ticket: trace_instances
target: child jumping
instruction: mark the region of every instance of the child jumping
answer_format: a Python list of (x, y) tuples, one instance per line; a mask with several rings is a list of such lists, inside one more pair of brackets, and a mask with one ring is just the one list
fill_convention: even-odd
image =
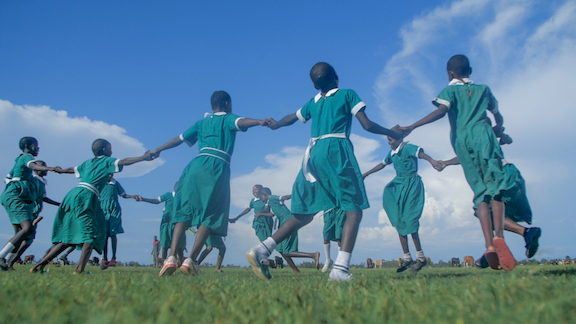
[[(254, 185), (252, 190), (254, 197), (250, 202), (249, 207), (242, 211), (237, 217), (230, 219), (230, 223), (234, 223), (241, 217), (245, 215), (250, 212), (250, 210), (254, 209), (254, 215), (264, 210), (266, 204), (259, 198), (262, 188), (261, 184)], [(262, 217), (254, 217), (252, 226), (254, 229), (256, 235), (261, 242), (267, 238), (272, 234), (273, 222), (272, 218)]]
[(34, 201), (36, 200), (37, 190), (33, 178), (32, 171), (54, 171), (56, 168), (34, 163), (39, 151), (38, 141), (33, 137), (24, 137), (19, 141), (19, 146), (22, 152), (15, 162), (14, 166), (6, 178), (6, 187), (0, 198), (2, 205), (4, 206), (16, 233), (0, 251), (0, 269), (7, 270), (9, 266), (15, 258), (19, 248), (26, 238), (34, 232)]
[(101, 192), (113, 173), (122, 171), (123, 167), (142, 161), (151, 161), (154, 157), (148, 152), (141, 156), (122, 159), (111, 158), (112, 148), (110, 143), (103, 139), (98, 139), (93, 142), (92, 147), (94, 158), (86, 161), (79, 166), (62, 169), (58, 167), (55, 171), (59, 173), (75, 174), (81, 181), (77, 187), (73, 189), (66, 195), (55, 216), (52, 238), (53, 246), (50, 250), (36, 266), (29, 270), (33, 273), (40, 271), (52, 260), (69, 247), (74, 246), (83, 251), (74, 274), (82, 273), (93, 249), (102, 254), (106, 238), (106, 231), (105, 218), (100, 203), (99, 197)]
[[(272, 219), (273, 215), (277, 217), (279, 221), (279, 226), (281, 226), (288, 220), (293, 217), (289, 209), (284, 205), (284, 201), (291, 199), (291, 195), (279, 196), (271, 195), (271, 191), (268, 187), (261, 190), (260, 198), (266, 205), (269, 210), (260, 212), (254, 216), (260, 218), (264, 217)], [(318, 252), (313, 253), (301, 252), (298, 249), (298, 233), (296, 231), (276, 246), (276, 251), (278, 251), (296, 273), (300, 272), (299, 270), (291, 258), (307, 258), (314, 259), (317, 271), (319, 268), (319, 261), (320, 253)]]
[[(100, 195), (101, 207), (104, 213), (106, 222), (106, 237), (101, 264), (101, 269), (104, 270), (109, 267), (116, 267), (117, 235), (125, 232), (122, 227), (121, 208), (118, 200), (118, 196), (127, 199), (136, 198), (136, 196), (127, 194), (119, 182), (117, 181), (111, 176), (109, 182), (104, 187)], [(111, 241), (112, 255), (111, 261), (108, 261), (108, 241), (109, 237)]]
[[(159, 204), (163, 202), (165, 203), (160, 226), (160, 244), (162, 248), (162, 259), (166, 260), (168, 251), (171, 245), (174, 226), (172, 219), (174, 197), (178, 182), (176, 182), (173, 192), (167, 192), (155, 199), (148, 198), (144, 198), (140, 195), (136, 195), (136, 200), (154, 204)], [(177, 258), (180, 265), (183, 261), (183, 253), (186, 246), (186, 235), (183, 235), (180, 241), (175, 255)]]
[(285, 117), (278, 122), (271, 118), (267, 119), (270, 129), (276, 129), (294, 124), (298, 120), (304, 123), (311, 119), (313, 120), (311, 131), (312, 137), (305, 154), (301, 169), (293, 186), (292, 195), (292, 212), (294, 216), (287, 221), (270, 237), (248, 251), (246, 257), (258, 277), (265, 280), (271, 278), (266, 260), (278, 244), (307, 224), (311, 222), (316, 213), (338, 207), (346, 212), (346, 219), (343, 229), (340, 251), (330, 275), (330, 280), (349, 280), (354, 279), (349, 272), (350, 258), (358, 232), (363, 210), (369, 207), (362, 178), (349, 137), (352, 123), (352, 116), (356, 116), (363, 128), (372, 133), (400, 137), (399, 133), (383, 127), (369, 120), (364, 111), (365, 105), (353, 90), (338, 88), (339, 79), (333, 67), (321, 61), (312, 67), (310, 75), (315, 88), (321, 91), (298, 111)]
[(226, 236), (229, 222), (230, 190), (230, 162), (234, 147), (236, 133), (258, 125), (264, 126), (266, 121), (262, 120), (243, 118), (232, 114), (232, 103), (230, 95), (224, 91), (215, 91), (211, 98), (211, 105), (214, 113), (197, 122), (181, 135), (170, 140), (152, 152), (157, 157), (162, 151), (176, 147), (185, 142), (190, 146), (198, 142), (199, 154), (190, 162), (181, 175), (174, 198), (174, 212), (171, 222), (175, 224), (171, 246), (170, 255), (166, 260), (158, 276), (173, 274), (177, 267), (175, 252), (181, 238), (185, 233), (186, 229), (192, 226), (197, 226), (198, 230), (190, 256), (182, 264), (180, 268), (184, 274), (198, 274), (196, 260), (210, 234)]
[[(504, 161), (504, 156), (497, 138), (492, 129), (486, 122), (486, 109), (494, 115), (497, 129), (503, 126), (503, 118), (499, 111), (497, 102), (488, 86), (475, 84), (468, 78), (472, 72), (467, 56), (461, 55), (455, 55), (447, 62), (447, 70), (450, 83), (432, 102), (438, 109), (410, 126), (400, 128), (405, 136), (418, 127), (435, 121), (443, 117), (448, 113), (451, 127), (451, 142), (457, 156), (463, 168), (466, 178), (474, 193), (473, 201), (477, 207), (477, 212), (485, 240), (486, 251), (484, 255), (492, 268), (496, 268), (500, 265), (502, 269), (509, 271), (514, 269), (516, 262), (505, 242), (503, 234), (504, 212), (504, 205), (502, 201), (502, 193), (514, 185), (508, 182), (506, 174), (503, 169)], [(493, 224), (490, 215), (491, 208), (493, 216)]]
[[(383, 196), (383, 205), (392, 225), (397, 229), (404, 255), (403, 260), (397, 269), (398, 273), (409, 269), (414, 272), (420, 271), (426, 264), (426, 259), (422, 250), (418, 232), (419, 228), (419, 223), (425, 203), (425, 192), (423, 183), (418, 173), (418, 159), (426, 159), (433, 167), (437, 167), (441, 164), (429, 156), (418, 146), (387, 136), (391, 150), (382, 162), (369, 171), (363, 174), (363, 178), (384, 168), (388, 165), (393, 164), (396, 171), (396, 177), (385, 186)], [(413, 262), (408, 245), (407, 235), (411, 235), (416, 251), (417, 259)]]

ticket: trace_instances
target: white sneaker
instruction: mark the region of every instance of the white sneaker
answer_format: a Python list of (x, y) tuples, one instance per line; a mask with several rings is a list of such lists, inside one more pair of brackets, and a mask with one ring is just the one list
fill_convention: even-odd
[(166, 259), (161, 270), (159, 274), (159, 276), (168, 276), (172, 275), (177, 268), (177, 261), (175, 257), (174, 256), (170, 256), (170, 257)]
[(331, 260), (327, 260), (323, 267), (321, 271), (324, 273), (326, 273), (333, 264), (333, 261)]
[(350, 281), (354, 279), (353, 275), (347, 272), (335, 269), (332, 269), (329, 276), (329, 281)]
[(186, 258), (182, 264), (180, 268), (183, 273), (187, 275), (191, 275), (190, 274), (194, 275), (198, 275), (199, 271), (198, 266), (191, 258)]
[(269, 272), (269, 268), (267, 258), (263, 263), (254, 249), (250, 249), (245, 255), (252, 268), (253, 272), (262, 280), (271, 280), (271, 275)]

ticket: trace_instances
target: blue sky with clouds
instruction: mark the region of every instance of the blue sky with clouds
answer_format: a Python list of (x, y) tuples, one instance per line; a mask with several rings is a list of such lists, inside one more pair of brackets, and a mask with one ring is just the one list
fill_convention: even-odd
[[(499, 101), (507, 132), (515, 139), (513, 144), (504, 148), (507, 159), (517, 165), (525, 178), (536, 225), (544, 229), (538, 258), (574, 256), (573, 232), (576, 224), (568, 202), (573, 198), (575, 177), (571, 164), (576, 134), (572, 126), (576, 104), (572, 89), (576, 81), (576, 1), (515, 0), (511, 1), (466, 0), (458, 1), (372, 1), (220, 2), (150, 1), (45, 3), (40, 1), (0, 2), (0, 171), (8, 172), (18, 152), (17, 141), (26, 134), (39, 138), (42, 158), (50, 165), (74, 166), (91, 157), (90, 144), (98, 136), (111, 140), (115, 157), (136, 156), (183, 132), (210, 109), (209, 98), (214, 90), (227, 90), (232, 96), (235, 114), (253, 118), (282, 117), (297, 110), (316, 93), (308, 76), (309, 68), (319, 60), (331, 63), (339, 74), (341, 88), (353, 88), (367, 104), (367, 116), (386, 127), (412, 122), (434, 109), (430, 102), (448, 83), (444, 65), (452, 54), (467, 54), (473, 68), (472, 80), (489, 85)], [(248, 206), (253, 183), (261, 183), (277, 194), (289, 194), (310, 135), (310, 125), (300, 123), (275, 131), (258, 127), (238, 136), (232, 163), (232, 217)], [(478, 221), (472, 216), (471, 193), (458, 167), (438, 173), (423, 161), (419, 168), (428, 194), (420, 230), (424, 252), (435, 260), (467, 255), (479, 256), (484, 250)], [(366, 210), (352, 264), (371, 259), (394, 259), (402, 254), (396, 235), (380, 205), (383, 186), (395, 176), (391, 167), (370, 177), (366, 182), (371, 208)], [(197, 147), (181, 146), (162, 154), (162, 160), (128, 167), (117, 177), (129, 194), (156, 197), (172, 189), (185, 165), (197, 154)], [(119, 261), (150, 262), (151, 237), (157, 233), (163, 206), (121, 200), (125, 233), (119, 236)], [(422, 147), (436, 159), (452, 158), (447, 119), (416, 130), (407, 140)], [(366, 133), (355, 120), (352, 139), (363, 172), (382, 161), (389, 149), (384, 138)], [(245, 265), (243, 253), (257, 241), (248, 215), (230, 226), (225, 263)], [(300, 232), (301, 251), (322, 251), (322, 219), (318, 219)], [(32, 252), (38, 256), (49, 247), (54, 208), (47, 205)], [(78, 182), (73, 176), (49, 174), (48, 195), (58, 201)], [(507, 238), (516, 257), (524, 258), (523, 239), (508, 233)], [(0, 238), (5, 241), (12, 236), (12, 229), (3, 209), (0, 213)], [(211, 254), (207, 261), (214, 263), (216, 256)]]

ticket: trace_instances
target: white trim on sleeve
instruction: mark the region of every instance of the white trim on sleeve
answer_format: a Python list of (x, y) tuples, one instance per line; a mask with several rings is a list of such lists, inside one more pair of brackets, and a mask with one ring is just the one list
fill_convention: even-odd
[(30, 163), (33, 163), (37, 161), (38, 160), (32, 159), (34, 160), (31, 160), (26, 163), (26, 167), (29, 168), (30, 168)]
[(78, 170), (78, 166), (77, 166), (75, 167), (74, 168), (74, 173), (76, 177), (76, 178), (80, 178), (80, 174)]
[(235, 121), (235, 126), (238, 131), (243, 131), (243, 132), (247, 130), (243, 130), (239, 127), (238, 122), (242, 119), (244, 119), (244, 117), (238, 117)]
[(361, 101), (358, 103), (352, 108), (351, 113), (355, 116), (361, 109), (366, 107), (366, 104), (362, 101)]
[(416, 151), (416, 155), (415, 153), (416, 158), (419, 158), (419, 154), (422, 150), (423, 151), (421, 147), (418, 147)]
[(115, 172), (119, 172), (121, 171), (120, 168), (119, 164), (120, 160), (121, 159), (116, 159), (116, 161), (114, 163), (115, 168)]
[(183, 136), (183, 134), (180, 134), (179, 136), (180, 140), (184, 142), (189, 146), (191, 147), (193, 144), (186, 140)]
[(297, 117), (302, 123), (306, 123), (307, 121), (303, 116), (301, 112), (301, 108), (302, 109), (301, 107), (296, 113)]
[(451, 103), (448, 101), (437, 97), (432, 100), (432, 103), (436, 106), (445, 105), (449, 110), (450, 108)]

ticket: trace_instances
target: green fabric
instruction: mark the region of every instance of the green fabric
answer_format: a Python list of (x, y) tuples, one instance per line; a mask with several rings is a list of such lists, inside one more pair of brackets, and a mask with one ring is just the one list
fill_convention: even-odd
[[(33, 204), (33, 218), (36, 219), (39, 215), (43, 208), (43, 198), (46, 197), (45, 182), (43, 178), (39, 176), (35, 175), (32, 180), (36, 189), (36, 199)], [(30, 245), (32, 244), (35, 238), (37, 230), (37, 225), (33, 225), (33, 229), (29, 235), (25, 239), (25, 244)]]
[(346, 220), (346, 212), (338, 208), (334, 208), (323, 214), (324, 223), (323, 234), (324, 240), (331, 241), (340, 241), (342, 237), (342, 231), (344, 224)]
[(318, 181), (312, 183), (307, 181), (302, 170), (298, 174), (292, 190), (292, 213), (297, 214), (314, 214), (320, 211), (327, 210), (336, 206), (346, 211), (353, 211), (369, 208), (361, 172), (354, 154), (353, 146), (349, 138), (353, 114), (364, 109), (365, 105), (353, 90), (340, 89), (324, 98), (320, 96), (313, 98), (297, 112), (298, 118), (305, 123), (312, 118), (311, 137), (315, 138), (323, 135), (344, 133), (347, 138), (326, 138), (318, 140), (311, 150), (307, 168)]
[(213, 235), (213, 234), (208, 237), (208, 238), (205, 245), (206, 245), (206, 247), (225, 248), (225, 243), (224, 245), (223, 237), (218, 235)]
[(23, 153), (15, 160), (15, 164), (8, 176), (9, 179), (20, 178), (20, 180), (15, 180), (7, 183), (5, 189), (0, 198), (1, 203), (5, 208), (10, 220), (11, 224), (19, 224), (25, 221), (31, 221), (34, 219), (33, 214), (34, 206), (33, 204), (36, 199), (36, 189), (32, 178), (32, 170), (28, 167), (30, 163), (35, 161), (33, 156), (28, 153)]
[(397, 230), (400, 235), (406, 235), (418, 232), (419, 226), (419, 221), (424, 207), (425, 199), (425, 195), (424, 186), (418, 173), (418, 155), (421, 150), (419, 147), (411, 144), (402, 143), (398, 148), (397, 152), (391, 151), (384, 160), (384, 164), (393, 164), (397, 174), (395, 178), (385, 186), (383, 196), (383, 206), (391, 223)]
[[(268, 205), (270, 207), (270, 211), (277, 217), (279, 222), (278, 226), (280, 227), (289, 219), (293, 217), (290, 211), (283, 203), (280, 199), (280, 196), (274, 195), (269, 196)], [(298, 235), (297, 231), (278, 244), (277, 243), (276, 251), (283, 254), (287, 254), (293, 252), (298, 251)]]
[(465, 85), (448, 85), (433, 102), (436, 105), (444, 104), (449, 106), (448, 112), (451, 128), (451, 142), (463, 168), (467, 181), (474, 193), (473, 203), (477, 204), (487, 199), (493, 199), (503, 191), (510, 189), (513, 184), (507, 183), (502, 161), (504, 156), (498, 141), (491, 127), (486, 122), (486, 109), (496, 113), (498, 105), (488, 86), (484, 85), (469, 84)]
[(126, 195), (125, 191), (119, 182), (112, 178), (104, 187), (100, 194), (101, 207), (104, 213), (106, 221), (106, 232), (108, 236), (112, 236), (124, 233), (122, 226), (121, 211), (121, 207), (118, 198)]
[[(85, 243), (92, 243), (96, 252), (101, 253), (105, 243), (106, 235), (106, 230), (105, 217), (101, 207), (100, 201), (96, 194), (84, 187), (75, 187), (65, 197), (58, 209), (54, 222), (52, 237), (52, 244), (62, 243), (79, 245)], [(118, 164), (118, 160), (110, 157), (101, 156), (86, 161), (75, 169), (76, 175), (81, 178), (81, 182), (87, 183), (93, 186), (100, 192), (109, 180), (111, 175), (115, 172), (119, 172), (122, 168)]]
[(172, 234), (171, 220), (171, 216), (173, 208), (173, 204), (174, 192), (167, 192), (158, 198), (159, 202), (164, 202), (165, 204), (163, 211), (163, 214), (160, 226), (160, 237), (161, 247), (167, 249), (171, 248)]
[[(255, 229), (259, 227), (269, 227), (271, 231), (273, 226), (273, 221), (271, 218), (265, 217), (254, 217), (253, 221), (252, 226)], [(254, 210), (254, 215), (255, 215), (265, 209), (266, 204), (257, 198), (254, 198), (250, 201), (249, 208)]]
[(217, 113), (197, 122), (180, 136), (187, 144), (192, 145), (197, 142), (201, 152), (188, 165), (184, 170), (181, 176), (175, 193), (172, 223), (183, 222), (189, 226), (207, 226), (213, 233), (223, 236), (227, 235), (230, 202), (230, 170), (229, 161), (233, 151), (237, 128), (237, 121), (242, 118), (232, 114), (223, 114)]

